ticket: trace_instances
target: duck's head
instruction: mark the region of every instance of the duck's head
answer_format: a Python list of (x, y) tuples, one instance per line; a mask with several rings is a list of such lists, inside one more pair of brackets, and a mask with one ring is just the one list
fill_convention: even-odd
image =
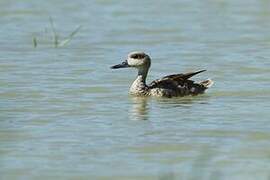
[(122, 63), (117, 65), (111, 66), (112, 69), (124, 68), (131, 67), (135, 67), (133, 68), (148, 70), (151, 64), (151, 61), (150, 56), (143, 52), (131, 52), (130, 54), (129, 52), (127, 59), (123, 62)]

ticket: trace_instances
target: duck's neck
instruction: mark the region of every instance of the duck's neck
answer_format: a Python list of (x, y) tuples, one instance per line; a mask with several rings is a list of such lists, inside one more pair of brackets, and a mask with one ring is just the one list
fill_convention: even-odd
[(136, 79), (135, 80), (132, 84), (130, 88), (130, 93), (133, 94), (144, 94), (147, 90), (146, 79), (148, 71), (148, 68), (144, 68), (146, 69), (138, 69), (138, 74)]

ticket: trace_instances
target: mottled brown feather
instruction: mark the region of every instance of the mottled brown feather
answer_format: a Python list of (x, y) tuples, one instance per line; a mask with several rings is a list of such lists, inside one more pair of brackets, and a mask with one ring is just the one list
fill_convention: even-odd
[[(195, 83), (194, 81), (188, 79), (195, 75), (205, 71), (207, 70), (201, 70), (201, 71), (185, 73), (186, 74), (177, 74), (169, 75), (159, 79), (155, 80), (149, 84), (148, 88), (152, 89), (155, 88), (169, 89), (177, 92), (177, 91), (181, 90), (181, 92), (183, 95), (188, 94), (193, 94), (195, 95), (203, 92), (206, 88), (206, 87), (199, 83)], [(183, 94), (183, 89), (186, 92), (184, 93)]]

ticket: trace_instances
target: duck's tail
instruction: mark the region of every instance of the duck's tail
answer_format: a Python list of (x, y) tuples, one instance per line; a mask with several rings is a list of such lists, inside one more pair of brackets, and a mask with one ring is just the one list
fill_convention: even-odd
[(210, 88), (214, 83), (215, 82), (210, 79), (208, 79), (199, 83), (205, 87), (205, 89), (206, 89)]

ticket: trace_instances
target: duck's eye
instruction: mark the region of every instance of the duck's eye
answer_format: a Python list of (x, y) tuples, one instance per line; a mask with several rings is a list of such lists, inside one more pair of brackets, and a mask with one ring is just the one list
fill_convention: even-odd
[(139, 58), (139, 55), (138, 54), (134, 54), (133, 56), (132, 54), (132, 58), (137, 59)]
[(132, 58), (136, 59), (140, 59), (144, 58), (144, 56), (140, 54), (135, 54), (131, 56)]

